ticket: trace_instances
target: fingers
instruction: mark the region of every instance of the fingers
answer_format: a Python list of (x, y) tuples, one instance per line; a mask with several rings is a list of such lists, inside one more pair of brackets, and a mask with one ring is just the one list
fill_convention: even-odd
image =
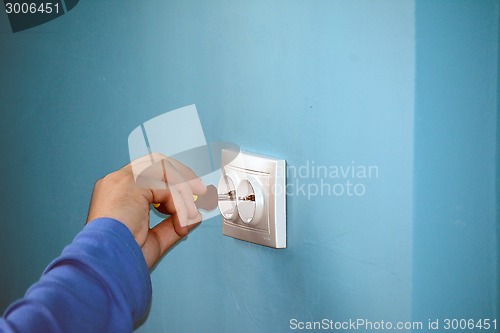
[(136, 179), (141, 174), (147, 175), (143, 173), (149, 171), (152, 166), (156, 165), (160, 160), (168, 158), (165, 155), (157, 153), (152, 153), (143, 156), (132, 161), (128, 164), (123, 167), (122, 170), (127, 171), (132, 171)]
[(174, 159), (170, 158), (169, 161), (178, 171), (188, 183), (194, 194), (198, 195), (202, 195), (206, 192), (207, 188), (200, 179), (190, 168), (185, 165)]
[(175, 201), (176, 204), (184, 204), (184, 206), (178, 208), (187, 209), (187, 213), (189, 218), (194, 218), (198, 212), (193, 197), (193, 192), (191, 188), (188, 184), (183, 176), (169, 161), (163, 160), (162, 161), (168, 182), (169, 187), (172, 192), (176, 191), (180, 196), (184, 200), (180, 201)]
[[(149, 230), (146, 241), (141, 248), (149, 269), (151, 269), (157, 262), (162, 255), (185, 236), (177, 234), (174, 226), (173, 217), (168, 217), (153, 228)], [(189, 232), (199, 224), (191, 225), (187, 228)]]
[(206, 187), (201, 180), (191, 169), (178, 161), (161, 154), (154, 153), (142, 157), (132, 162), (128, 165), (124, 167), (125, 170), (132, 171), (137, 184), (144, 189), (148, 190), (152, 195), (148, 196), (149, 203), (161, 204), (154, 207), (160, 212), (166, 214), (171, 214), (176, 233), (183, 235), (187, 234), (186, 226), (198, 220), (199, 213), (193, 198), (193, 194), (201, 195), (206, 191)]
[[(155, 178), (149, 177), (143, 176), (145, 175), (140, 175), (135, 181), (138, 186), (143, 189), (152, 191), (159, 190), (169, 191), (169, 189), (168, 185), (165, 181)], [(160, 200), (161, 196), (157, 195), (155, 199)]]
[[(195, 216), (196, 213), (189, 217), (188, 207), (187, 207), (184, 199), (180, 193), (179, 193), (175, 187), (170, 187), (171, 199), (166, 204), (167, 211), (172, 212), (174, 218), (175, 224), (181, 230), (188, 225), (188, 219)], [(191, 197), (191, 201), (193, 200)]]
[(136, 179), (138, 176), (160, 179), (174, 184), (187, 183), (191, 189), (193, 193), (198, 195), (202, 194), (206, 191), (206, 187), (198, 176), (188, 167), (182, 163), (174, 159), (158, 153), (151, 153), (135, 160), (122, 168), (125, 170), (132, 171)]
[[(189, 220), (194, 219), (198, 213), (196, 206), (194, 204), (193, 194), (187, 186), (186, 184), (172, 185), (163, 183), (165, 190), (158, 189), (160, 185), (159, 183), (157, 188), (151, 188), (152, 197), (148, 200), (152, 203), (160, 203), (160, 206), (156, 207), (155, 208), (162, 213), (167, 214), (171, 214), (174, 218), (176, 229), (180, 234), (184, 234), (188, 232), (184, 228), (189, 224)], [(150, 180), (148, 184), (155, 184), (155, 181)]]

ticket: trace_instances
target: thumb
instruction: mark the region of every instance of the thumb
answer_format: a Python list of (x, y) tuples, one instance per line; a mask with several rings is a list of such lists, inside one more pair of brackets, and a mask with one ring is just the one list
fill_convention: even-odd
[[(144, 244), (141, 248), (149, 268), (153, 267), (154, 265), (159, 259), (166, 252), (174, 245), (187, 235), (187, 233), (199, 225), (200, 223), (188, 225), (186, 234), (180, 235), (176, 232), (174, 225), (174, 217), (170, 216), (149, 230), (147, 238)], [(198, 213), (198, 221), (201, 221), (201, 214)]]

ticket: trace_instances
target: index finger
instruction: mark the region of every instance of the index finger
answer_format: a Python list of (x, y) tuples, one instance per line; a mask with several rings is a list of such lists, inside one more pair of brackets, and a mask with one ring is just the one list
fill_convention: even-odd
[(168, 158), (168, 160), (175, 169), (180, 173), (191, 189), (193, 193), (197, 195), (201, 195), (205, 193), (207, 189), (206, 185), (202, 181), (191, 168), (173, 158)]

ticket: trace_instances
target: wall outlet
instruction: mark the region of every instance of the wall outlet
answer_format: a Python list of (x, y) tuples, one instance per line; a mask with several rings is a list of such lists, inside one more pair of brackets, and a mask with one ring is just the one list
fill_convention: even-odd
[(232, 152), (223, 150), (221, 156), (222, 176), (218, 184), (219, 202), (219, 207), (222, 217), (222, 230), (224, 235), (273, 248), (286, 248), (286, 177), (285, 160), (275, 159), (247, 152), (241, 151), (235, 159)]

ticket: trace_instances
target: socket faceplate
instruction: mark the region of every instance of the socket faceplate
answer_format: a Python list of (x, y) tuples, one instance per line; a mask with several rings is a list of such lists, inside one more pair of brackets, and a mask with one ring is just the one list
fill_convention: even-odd
[[(238, 214), (222, 215), (222, 228), (223, 234), (235, 238), (274, 248), (286, 248), (286, 179), (285, 160), (275, 159), (243, 151), (239, 152), (238, 156), (234, 159), (234, 153), (223, 151), (221, 156), (222, 174), (223, 179), (230, 179), (236, 188), (237, 205), (236, 210)], [(254, 195), (254, 201), (242, 200), (249, 195)], [(219, 186), (219, 194), (224, 194), (225, 186)]]

